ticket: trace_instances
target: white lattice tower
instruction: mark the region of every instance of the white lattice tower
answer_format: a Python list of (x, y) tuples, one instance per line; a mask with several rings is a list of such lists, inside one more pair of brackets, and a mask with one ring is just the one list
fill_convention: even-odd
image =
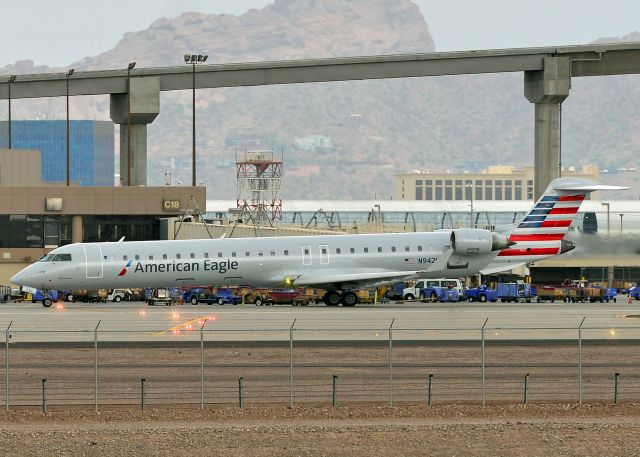
[(282, 220), (282, 201), (280, 193), (283, 171), (283, 163), (282, 158), (276, 158), (272, 150), (263, 150), (259, 151), (247, 151), (236, 157), (237, 183), (237, 207), (242, 209), (245, 214), (256, 223), (263, 222), (271, 223)]

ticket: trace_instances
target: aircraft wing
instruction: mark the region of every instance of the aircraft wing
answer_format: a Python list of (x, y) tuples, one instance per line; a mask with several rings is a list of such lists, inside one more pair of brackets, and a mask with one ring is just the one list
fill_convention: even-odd
[(355, 273), (314, 275), (303, 275), (294, 281), (296, 286), (316, 286), (320, 288), (324, 286), (334, 287), (335, 285), (344, 283), (349, 284), (358, 285), (362, 287), (393, 280), (400, 281), (405, 279), (409, 279), (420, 273), (419, 271), (381, 271), (379, 272)]
[(400, 281), (424, 278), (429, 272), (445, 270), (448, 262), (453, 252), (453, 249), (449, 249), (440, 256), (437, 261), (426, 268), (422, 270), (406, 271), (401, 271), (383, 270), (374, 272), (342, 273), (307, 275), (301, 275), (295, 280), (295, 284), (299, 286), (316, 286), (319, 288), (335, 288), (339, 285), (343, 285), (347, 284), (354, 288), (361, 287), (376, 286), (395, 281)]

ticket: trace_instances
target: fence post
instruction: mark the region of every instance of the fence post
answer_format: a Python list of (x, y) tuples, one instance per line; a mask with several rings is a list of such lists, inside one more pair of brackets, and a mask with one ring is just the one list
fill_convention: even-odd
[(243, 391), (243, 378), (241, 375), (238, 379), (238, 389), (239, 403), (239, 407), (242, 408), (243, 408), (244, 404)]
[(204, 339), (203, 335), (204, 335), (203, 331), (206, 324), (208, 320), (205, 319), (201, 327), (200, 332), (200, 408), (204, 410)]
[(290, 360), (289, 359), (290, 365), (289, 367), (290, 371), (290, 380), (289, 378), (290, 384), (290, 395), (289, 408), (293, 408), (294, 403), (293, 384), (293, 335), (295, 323), (297, 318), (295, 317), (289, 330), (290, 342), (289, 352)]
[(10, 387), (9, 380), (9, 337), (10, 339), (9, 331), (12, 325), (12, 321), (11, 321), (5, 332), (5, 347), (6, 351), (5, 360), (5, 403), (6, 409), (8, 412), (10, 407), (9, 394), (9, 385)]
[(43, 377), (42, 382), (42, 407), (43, 413), (47, 414), (47, 383), (47, 379)]
[(428, 406), (431, 406), (432, 404), (432, 388), (433, 378), (433, 374), (429, 374), (428, 377)]
[(614, 404), (617, 404), (619, 399), (619, 391), (620, 373), (616, 371), (614, 378)]
[(98, 365), (98, 328), (101, 322), (100, 319), (94, 330), (94, 350), (95, 358), (94, 356), (95, 367), (94, 365), (95, 371), (95, 386), (94, 390), (95, 396), (94, 401), (95, 399), (95, 410), (97, 413), (99, 406), (99, 402), (98, 397), (99, 395), (98, 390), (99, 384)]
[(528, 389), (529, 377), (529, 373), (526, 373), (524, 379), (524, 397), (523, 402), (526, 406), (528, 403)]
[(332, 406), (335, 407), (336, 407), (337, 401), (337, 375), (334, 374), (333, 376), (332, 393)]
[(485, 327), (488, 321), (488, 318), (486, 318), (481, 329), (481, 361), (482, 383), (482, 406), (484, 407), (486, 403), (486, 389), (485, 366)]
[(396, 318), (393, 318), (389, 327), (388, 333), (389, 351), (388, 359), (389, 365), (389, 402), (390, 406), (393, 406), (393, 346), (393, 326)]
[(144, 412), (145, 404), (145, 378), (141, 378), (141, 408)]
[(582, 374), (582, 326), (585, 320), (584, 316), (578, 328), (578, 378), (579, 398), (579, 404), (582, 404), (583, 388), (582, 383), (583, 379)]

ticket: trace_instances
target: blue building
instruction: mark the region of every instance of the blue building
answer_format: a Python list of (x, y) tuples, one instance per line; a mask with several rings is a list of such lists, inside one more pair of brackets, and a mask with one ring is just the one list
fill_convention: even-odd
[[(70, 182), (84, 186), (114, 186), (114, 124), (110, 121), (73, 120), (69, 122), (70, 136)], [(12, 149), (36, 149), (41, 151), (42, 171), (42, 182), (66, 182), (66, 120), (15, 120), (11, 122), (12, 134)], [(0, 123), (0, 148), (8, 148), (8, 122), (4, 121)]]

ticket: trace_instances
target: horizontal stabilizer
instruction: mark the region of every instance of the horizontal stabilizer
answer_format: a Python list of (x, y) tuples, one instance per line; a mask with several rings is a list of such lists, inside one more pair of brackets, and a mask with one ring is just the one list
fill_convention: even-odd
[(618, 186), (598, 184), (597, 182), (592, 184), (576, 185), (564, 185), (554, 186), (555, 191), (572, 192), (584, 192), (605, 191), (612, 190), (610, 191), (625, 190), (629, 189), (629, 187)]
[(518, 263), (498, 264), (494, 263), (489, 265), (485, 268), (479, 271), (481, 274), (485, 275), (498, 273), (513, 269), (522, 266), (527, 262)]

